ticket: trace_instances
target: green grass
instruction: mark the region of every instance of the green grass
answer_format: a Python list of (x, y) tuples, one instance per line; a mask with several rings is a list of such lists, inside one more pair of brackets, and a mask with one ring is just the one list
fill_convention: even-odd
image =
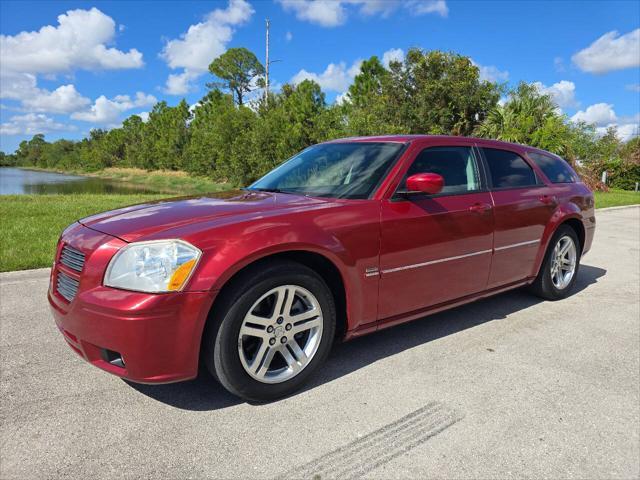
[[(58, 237), (64, 228), (76, 220), (92, 214), (124, 206), (167, 197), (167, 194), (133, 194), (129, 195), (78, 194), (74, 195), (14, 195), (0, 196), (0, 226), (2, 233), (0, 240), (0, 272), (51, 266)], [(613, 190), (607, 193), (595, 192), (597, 208), (635, 204), (640, 204), (640, 193), (618, 190)], [(197, 193), (183, 185), (183, 194)], [(201, 183), (201, 187), (194, 186), (193, 188), (204, 188), (208, 186)]]
[(64, 228), (78, 219), (96, 213), (124, 206), (166, 197), (168, 195), (112, 195), (79, 194), (75, 195), (14, 195), (0, 196), (0, 226), (2, 233), (0, 240), (0, 272), (45, 267), (50, 266), (53, 260), (57, 239)]
[(612, 189), (608, 192), (594, 192), (596, 208), (601, 208), (639, 204), (640, 204), (640, 192), (628, 191), (624, 190)]

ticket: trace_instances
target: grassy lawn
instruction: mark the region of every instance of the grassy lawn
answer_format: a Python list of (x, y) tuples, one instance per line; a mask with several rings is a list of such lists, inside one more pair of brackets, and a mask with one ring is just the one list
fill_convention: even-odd
[(0, 226), (2, 233), (0, 240), (0, 272), (51, 266), (56, 243), (62, 230), (68, 225), (81, 218), (95, 213), (120, 207), (165, 197), (168, 195), (109, 195), (80, 194), (76, 195), (9, 195), (0, 197)]
[(608, 192), (594, 192), (596, 208), (602, 208), (627, 205), (640, 204), (640, 192), (622, 190), (612, 189)]
[[(0, 226), (2, 233), (0, 240), (0, 272), (45, 267), (51, 266), (56, 243), (62, 230), (77, 219), (99, 212), (133, 204), (167, 197), (167, 194), (137, 194), (127, 195), (78, 194), (74, 195), (9, 195), (0, 197)], [(616, 190), (605, 193), (596, 192), (596, 207), (600, 208), (633, 204), (640, 204), (640, 193)], [(188, 187), (177, 174), (174, 181), (161, 180), (174, 188), (181, 184), (182, 194), (197, 193), (190, 188), (208, 188), (212, 185), (201, 184)], [(125, 176), (125, 172), (120, 173)]]

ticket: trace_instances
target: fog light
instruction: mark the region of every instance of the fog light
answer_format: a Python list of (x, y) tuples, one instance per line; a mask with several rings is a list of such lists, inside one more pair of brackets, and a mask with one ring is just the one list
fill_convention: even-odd
[(120, 353), (106, 349), (102, 349), (101, 352), (103, 360), (107, 362), (112, 365), (116, 366), (120, 368), (125, 368), (125, 364), (123, 356)]

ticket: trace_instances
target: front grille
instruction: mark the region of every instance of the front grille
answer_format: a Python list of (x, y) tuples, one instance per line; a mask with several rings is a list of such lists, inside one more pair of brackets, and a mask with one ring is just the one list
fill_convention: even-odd
[(57, 292), (65, 299), (70, 302), (74, 299), (77, 293), (79, 285), (79, 281), (73, 278), (61, 271), (58, 271), (57, 278)]
[(60, 258), (60, 262), (66, 266), (76, 271), (81, 272), (85, 261), (85, 254), (65, 244), (61, 251)]

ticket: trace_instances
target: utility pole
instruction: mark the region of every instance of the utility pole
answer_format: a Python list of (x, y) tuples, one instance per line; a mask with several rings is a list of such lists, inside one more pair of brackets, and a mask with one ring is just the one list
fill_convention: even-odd
[(265, 73), (265, 101), (268, 101), (269, 89), (269, 63), (270, 65), (269, 56), (269, 34), (270, 22), (268, 18), (266, 20), (266, 50)]

